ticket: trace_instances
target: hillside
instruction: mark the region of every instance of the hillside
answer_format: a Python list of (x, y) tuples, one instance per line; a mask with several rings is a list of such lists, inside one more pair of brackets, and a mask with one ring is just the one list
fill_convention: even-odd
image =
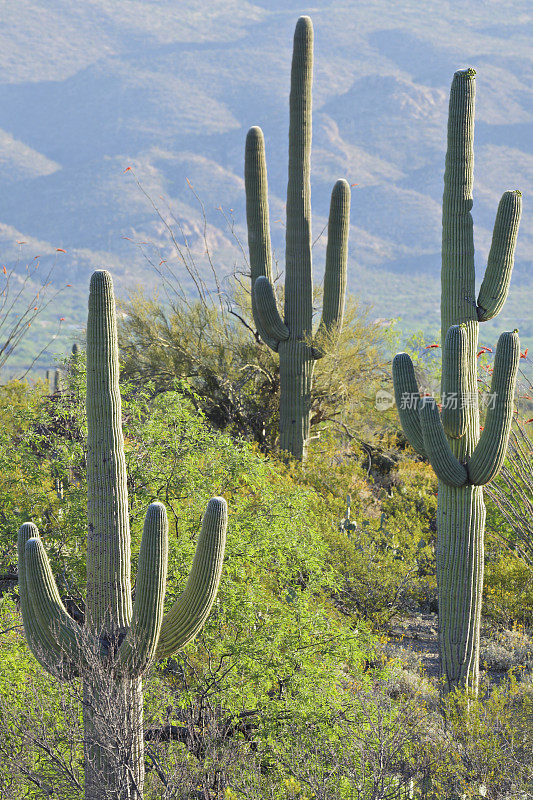
[[(401, 316), (404, 327), (438, 328), (440, 217), (448, 88), (454, 70), (472, 64), (478, 71), (475, 204), (476, 242), (480, 275), (490, 244), (490, 233), (498, 199), (505, 189), (518, 187), (524, 192), (524, 214), (510, 299), (499, 319), (484, 329), (484, 343), (490, 344), (499, 330), (518, 326), (525, 337), (532, 337), (533, 241), (530, 198), (533, 193), (531, 12), (526, 1), (445, 3), (398, 4), (376, 0), (363, 5), (348, 0), (334, 5), (318, 0), (309, 8), (286, 2), (266, 3), (94, 0), (81, 4), (23, 1), (4, 6), (0, 43), (0, 244), (3, 263), (14, 264), (21, 250), (28, 260), (39, 254), (45, 267), (59, 247), (66, 250), (55, 271), (55, 282), (72, 284), (58, 311), (67, 317), (66, 342), (83, 322), (88, 276), (97, 265), (111, 268), (123, 292), (141, 283), (156, 287), (156, 277), (140, 250), (129, 240), (152, 242), (163, 258), (171, 254), (169, 235), (126, 169), (130, 165), (147, 191), (165, 209), (168, 200), (202, 266), (202, 217), (187, 177), (206, 206), (211, 252), (221, 275), (243, 260), (219, 207), (234, 219), (237, 236), (245, 242), (243, 151), (247, 127), (260, 123), (266, 136), (273, 221), (282, 218), (287, 168), (288, 94), (293, 27), (299, 13), (310, 13), (315, 25), (315, 103), (313, 169), (314, 229), (317, 235), (325, 225), (331, 184), (343, 174), (353, 186), (349, 289), (374, 306), (375, 317)], [(283, 224), (273, 222), (276, 252), (283, 259)], [(316, 280), (322, 279), (324, 238), (316, 244)]]

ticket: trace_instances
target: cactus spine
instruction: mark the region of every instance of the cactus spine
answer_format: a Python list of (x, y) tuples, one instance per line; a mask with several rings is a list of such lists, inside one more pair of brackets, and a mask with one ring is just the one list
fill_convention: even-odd
[(517, 191), (506, 191), (499, 202), (488, 263), (476, 302), (472, 209), (475, 70), (470, 69), (455, 73), (450, 95), (442, 222), (441, 323), (442, 355), (442, 415), (433, 398), (420, 398), (411, 358), (403, 352), (392, 361), (397, 406), (404, 431), (414, 449), (428, 458), (438, 477), (437, 547), (436, 560), (439, 600), (439, 641), (444, 693), (461, 685), (474, 695), (478, 689), (480, 620), (483, 582), (485, 510), (482, 487), (496, 475), (505, 457), (513, 409), (513, 399), (520, 353), (517, 331), (503, 333), (498, 341), (491, 387), (491, 398), (483, 431), (480, 436), (476, 363), (479, 323), (493, 318), (502, 309), (509, 287), (521, 210), (521, 194)]
[(144, 525), (135, 591), (135, 601), (132, 605), (130, 570), (130, 539), (126, 472), (121, 421), (121, 408), (115, 304), (111, 276), (107, 271), (96, 271), (91, 278), (87, 331), (88, 513), (86, 618), (83, 629), (70, 617), (62, 603), (36, 525), (25, 522), (19, 532), (19, 585), (25, 634), (30, 647), (44, 668), (64, 680), (78, 674), (83, 679), (85, 743), (85, 796), (90, 800), (109, 798), (116, 800), (140, 800), (143, 790), (142, 676), (154, 658), (170, 656), (194, 638), (205, 622), (215, 598), (221, 573), (227, 521), (226, 501), (218, 497), (209, 500), (191, 572), (185, 590), (165, 617), (163, 611), (167, 566), (168, 523), (164, 506), (157, 501), (149, 506)]
[(322, 347), (327, 338), (335, 335), (342, 325), (345, 299), (350, 202), (350, 188), (345, 180), (337, 181), (332, 192), (329, 218), (322, 319), (315, 338), (312, 329), (313, 304), (310, 170), (312, 114), (313, 29), (310, 17), (303, 16), (298, 19), (295, 32), (291, 76), (289, 144), (289, 166), (288, 170), (284, 315), (280, 315), (273, 286), (272, 261), (269, 222), (267, 177), (264, 138), (260, 128), (252, 126), (247, 135), (245, 155), (245, 180), (253, 314), (256, 327), (263, 341), (280, 355), (280, 449), (300, 460), (304, 459), (309, 432), (312, 378), (315, 360), (323, 355)]

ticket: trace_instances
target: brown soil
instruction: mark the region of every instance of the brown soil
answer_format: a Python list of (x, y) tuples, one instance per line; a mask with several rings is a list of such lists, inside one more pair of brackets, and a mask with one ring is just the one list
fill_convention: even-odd
[(418, 658), (423, 669), (430, 678), (437, 678), (439, 674), (439, 658), (437, 634), (438, 618), (436, 614), (428, 613), (418, 613), (397, 621), (391, 625), (389, 648), (394, 654), (408, 661), (412, 660), (409, 654), (414, 654)]

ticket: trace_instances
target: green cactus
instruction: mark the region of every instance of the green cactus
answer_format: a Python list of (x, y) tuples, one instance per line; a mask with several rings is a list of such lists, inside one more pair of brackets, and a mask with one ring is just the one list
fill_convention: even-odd
[(345, 517), (341, 521), (339, 525), (339, 530), (345, 533), (349, 537), (354, 534), (357, 529), (357, 522), (351, 519), (351, 497), (348, 493), (346, 500), (346, 512)]
[(295, 32), (291, 76), (289, 144), (289, 168), (288, 172), (284, 311), (283, 320), (279, 312), (273, 285), (271, 245), (269, 226), (268, 195), (264, 137), (260, 128), (253, 126), (247, 134), (245, 157), (245, 180), (253, 314), (256, 327), (263, 341), (280, 355), (280, 449), (300, 460), (304, 460), (309, 431), (312, 378), (315, 360), (324, 354), (323, 346), (329, 337), (334, 337), (342, 325), (345, 300), (350, 201), (350, 188), (345, 180), (337, 181), (332, 192), (329, 218), (322, 317), (317, 333), (313, 336), (313, 302), (310, 171), (312, 111), (313, 31), (310, 18), (303, 16), (298, 19)]
[[(227, 522), (226, 502), (220, 497), (209, 500), (192, 567), (185, 590), (164, 617), (163, 608), (166, 581), (168, 527), (165, 507), (157, 501), (149, 506), (144, 525), (135, 590), (135, 601), (132, 605), (130, 570), (130, 540), (126, 469), (123, 443), (115, 303), (111, 277), (107, 271), (96, 271), (91, 278), (87, 332), (87, 413), (88, 435), (87, 473), (88, 495), (87, 580), (86, 614), (83, 628), (72, 619), (63, 605), (37, 528), (32, 522), (21, 525), (18, 538), (20, 599), (26, 639), (37, 659), (51, 673), (66, 680), (77, 674), (83, 679), (85, 743), (85, 797), (92, 800), (110, 797), (125, 800), (142, 797), (144, 773), (142, 721), (142, 675), (154, 659), (170, 656), (194, 638), (205, 622), (215, 598), (221, 574)], [(117, 757), (117, 734), (121, 738), (122, 756)]]
[(476, 302), (472, 208), (474, 109), (475, 104), (475, 70), (456, 72), (451, 86), (443, 202), (441, 326), (442, 348), (442, 414), (432, 398), (420, 396), (411, 358), (405, 353), (397, 355), (392, 363), (397, 407), (404, 432), (415, 450), (428, 458), (438, 477), (438, 538), (436, 558), (439, 599), (439, 641), (444, 693), (461, 685), (474, 695), (478, 689), (480, 620), (483, 582), (485, 510), (482, 487), (496, 475), (505, 457), (513, 410), (513, 400), (520, 352), (517, 331), (503, 333), (499, 338), (494, 364), (490, 399), (484, 428), (480, 435), (476, 364), (479, 323), (493, 318), (503, 306), (509, 288), (521, 210), (521, 194), (517, 191), (504, 192), (499, 205), (485, 275)]
[(52, 394), (58, 394), (61, 390), (61, 373), (59, 369), (55, 369), (53, 376), (52, 389)]

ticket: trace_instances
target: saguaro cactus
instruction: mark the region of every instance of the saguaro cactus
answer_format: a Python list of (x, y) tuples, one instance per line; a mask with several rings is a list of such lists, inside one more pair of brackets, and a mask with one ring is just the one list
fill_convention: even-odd
[(30, 647), (41, 664), (54, 675), (67, 679), (78, 673), (83, 678), (85, 743), (85, 795), (87, 799), (139, 800), (143, 791), (142, 676), (153, 659), (166, 657), (179, 650), (194, 637), (203, 626), (216, 595), (222, 567), (227, 519), (226, 503), (221, 497), (209, 500), (187, 586), (167, 615), (162, 616), (166, 581), (168, 527), (165, 507), (158, 501), (149, 506), (145, 520), (135, 590), (135, 601), (132, 605), (130, 570), (130, 542), (126, 469), (123, 444), (115, 304), (111, 277), (107, 271), (96, 271), (91, 278), (87, 332), (88, 512), (86, 616), (83, 629), (70, 617), (62, 603), (37, 529), (33, 523), (24, 523), (19, 532), (19, 586), (25, 634)]
[(472, 209), (475, 70), (456, 72), (451, 86), (443, 202), (441, 326), (442, 352), (441, 415), (433, 398), (420, 397), (412, 363), (407, 353), (398, 354), (392, 363), (397, 406), (404, 431), (414, 449), (428, 458), (438, 477), (438, 538), (436, 558), (439, 599), (439, 639), (444, 692), (461, 685), (474, 694), (478, 687), (480, 618), (483, 582), (485, 510), (482, 487), (496, 475), (505, 457), (513, 410), (513, 400), (520, 351), (517, 331), (500, 335), (495, 356), (490, 399), (484, 428), (480, 435), (476, 363), (479, 323), (493, 318), (503, 307), (509, 287), (521, 210), (521, 194), (517, 191), (505, 191), (499, 204), (486, 272), (476, 301)]
[(300, 460), (304, 459), (309, 430), (312, 378), (315, 360), (323, 355), (323, 344), (328, 337), (334, 336), (342, 324), (345, 299), (350, 201), (350, 188), (345, 180), (338, 180), (332, 191), (329, 219), (322, 318), (317, 333), (313, 336), (313, 303), (310, 170), (312, 115), (313, 29), (310, 18), (305, 16), (298, 19), (295, 32), (291, 75), (288, 179), (286, 221), (286, 242), (284, 316), (280, 315), (273, 286), (271, 245), (269, 223), (267, 177), (264, 138), (260, 128), (253, 126), (247, 134), (245, 157), (245, 179), (253, 313), (256, 327), (263, 341), (279, 354), (281, 394), (280, 399), (280, 449)]

